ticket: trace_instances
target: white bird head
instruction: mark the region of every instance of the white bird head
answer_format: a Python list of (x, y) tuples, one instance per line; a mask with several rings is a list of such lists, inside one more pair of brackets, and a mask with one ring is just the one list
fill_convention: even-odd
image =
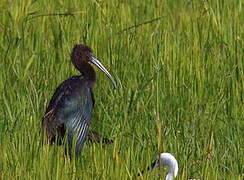
[(158, 163), (154, 166), (157, 167), (161, 165), (165, 165), (168, 166), (168, 173), (166, 177), (166, 180), (170, 180), (177, 176), (178, 172), (178, 163), (174, 156), (172, 154), (168, 153), (161, 153), (158, 157), (158, 161), (157, 161)]
[[(168, 173), (166, 177), (166, 180), (171, 180), (177, 176), (178, 172), (178, 163), (174, 156), (172, 154), (168, 153), (160, 153), (162, 154), (158, 155), (157, 159), (151, 164), (152, 165), (148, 167), (147, 170), (150, 170), (160, 166), (160, 165), (164, 165), (168, 166)], [(142, 170), (141, 175), (143, 172)]]

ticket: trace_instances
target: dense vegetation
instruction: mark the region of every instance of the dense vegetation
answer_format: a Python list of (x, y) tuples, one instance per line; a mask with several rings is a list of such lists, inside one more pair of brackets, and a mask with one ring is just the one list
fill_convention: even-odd
[[(57, 0), (15, 0), (1, 0), (0, 5), (0, 106), (0, 179), (135, 179), (135, 174), (153, 161), (159, 152), (171, 152), (178, 160), (180, 169), (177, 179), (197, 178), (202, 179), (242, 179), (244, 171), (244, 58), (243, 42), (244, 34), (244, 18), (243, 1), (239, 0), (222, 1), (192, 0), (105, 0), (75, 0), (71, 1)], [(78, 74), (70, 62), (70, 54), (73, 44), (84, 43), (92, 47), (94, 54), (112, 73), (116, 78), (119, 88), (114, 90), (111, 83), (106, 76), (96, 69), (98, 76), (97, 85), (94, 89), (96, 101), (91, 128), (114, 140), (114, 144), (108, 145), (86, 143), (80, 158), (71, 161), (64, 155), (64, 146), (48, 146), (43, 140), (40, 122), (49, 101), (58, 84), (72, 75)], [(162, 169), (164, 174), (157, 170), (145, 173), (141, 179), (158, 179), (165, 176), (166, 169)]]

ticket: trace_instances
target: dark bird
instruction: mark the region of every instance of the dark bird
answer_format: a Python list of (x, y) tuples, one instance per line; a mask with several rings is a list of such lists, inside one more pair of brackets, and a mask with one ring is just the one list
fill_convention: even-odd
[[(81, 45), (75, 45), (71, 54), (71, 60), (76, 69), (82, 74), (80, 75), (73, 76), (63, 82), (59, 85), (51, 99), (46, 111), (44, 118), (43, 116), (42, 124), (49, 142), (52, 143), (57, 140), (61, 141), (65, 138), (65, 134), (67, 133), (68, 151), (69, 155), (71, 155), (72, 147), (72, 143), (75, 142), (75, 150), (76, 156), (78, 156), (84, 144), (87, 135), (89, 131), (90, 122), (95, 101), (94, 100), (94, 96), (91, 88), (95, 85), (96, 80), (96, 76), (95, 72), (93, 68), (89, 63), (90, 62), (97, 66), (101, 70), (110, 78), (115, 88), (116, 86), (115, 81), (108, 71), (92, 54), (92, 50), (88, 46), (79, 44)], [(91, 131), (96, 137), (97, 134)]]

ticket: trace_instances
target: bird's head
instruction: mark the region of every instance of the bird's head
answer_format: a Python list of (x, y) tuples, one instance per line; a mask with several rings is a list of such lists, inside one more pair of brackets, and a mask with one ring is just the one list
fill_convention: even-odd
[[(160, 153), (157, 157), (157, 159), (151, 163), (151, 165), (147, 167), (147, 171), (150, 170), (154, 169), (155, 168), (161, 166), (159, 165), (164, 165), (168, 166), (168, 173), (166, 177), (166, 180), (171, 180), (175, 177), (177, 176), (178, 172), (178, 163), (174, 156), (172, 154), (168, 153)], [(139, 176), (145, 172), (143, 171), (142, 171), (137, 175)]]
[(91, 48), (87, 46), (82, 44), (77, 44), (79, 45), (75, 45), (73, 49), (71, 54), (71, 58), (72, 62), (77, 69), (81, 68), (79, 67), (82, 61), (83, 62), (90, 62), (96, 66), (110, 78), (114, 86), (115, 87), (116, 87), (116, 83), (114, 79), (109, 72), (102, 64), (99, 60), (94, 57), (92, 53), (92, 49)]
[(166, 177), (166, 179), (173, 179), (173, 177), (176, 177), (178, 173), (178, 163), (174, 156), (172, 154), (168, 153), (161, 153), (158, 157), (158, 166), (160, 165), (164, 165), (168, 166), (168, 173)]
[(90, 60), (90, 56), (92, 56), (92, 49), (89, 47), (85, 45), (79, 44), (77, 45), (75, 45), (72, 51), (71, 56), (72, 61), (74, 64), (74, 65), (78, 64), (79, 61), (85, 61), (89, 62)]

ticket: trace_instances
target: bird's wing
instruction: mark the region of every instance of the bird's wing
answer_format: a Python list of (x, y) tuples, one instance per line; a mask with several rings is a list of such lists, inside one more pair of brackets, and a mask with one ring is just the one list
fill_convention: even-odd
[(52, 98), (46, 111), (46, 114), (43, 119), (43, 124), (46, 130), (47, 135), (51, 141), (55, 140), (55, 135), (62, 139), (67, 131), (68, 135), (68, 141), (69, 153), (71, 154), (73, 140), (75, 139), (76, 149), (76, 154), (79, 154), (84, 143), (86, 135), (87, 135), (91, 117), (93, 107), (94, 99), (92, 92), (86, 81), (78, 76), (73, 76), (67, 80), (62, 83), (56, 90)]
[(51, 99), (47, 108), (44, 116), (42, 119), (42, 124), (46, 133), (47, 137), (49, 142), (54, 142), (55, 140), (56, 135), (58, 135), (59, 138), (63, 138), (65, 134), (65, 128), (63, 123), (58, 120), (57, 115), (58, 107), (60, 102), (63, 98), (69, 91), (68, 89), (70, 88), (69, 84), (73, 81), (79, 78), (78, 76), (73, 76), (59, 85)]
[(73, 76), (71, 77), (60, 84), (55, 91), (51, 99), (47, 108), (46, 113), (47, 113), (52, 109), (58, 105), (63, 97), (67, 95), (69, 93), (70, 85), (71, 84), (74, 82), (79, 80), (80, 76)]
[(62, 128), (62, 124), (58, 122), (55, 115), (56, 113), (56, 108), (53, 108), (51, 109), (47, 112), (43, 118), (42, 123), (47, 136), (49, 142), (51, 142), (51, 143), (55, 141), (55, 136), (58, 132), (57, 130)]
[(72, 104), (68, 105), (72, 107), (72, 114), (70, 113), (68, 119), (65, 124), (66, 124), (66, 128), (68, 129), (68, 141), (69, 153), (71, 153), (72, 149), (71, 150), (72, 147), (73, 137), (75, 137), (76, 147), (76, 155), (80, 154), (81, 148), (82, 148), (87, 135), (90, 123), (91, 116), (93, 107), (93, 103), (92, 98), (91, 89), (86, 87), (82, 87), (84, 88), (81, 88), (77, 95), (75, 100), (70, 101), (70, 103)]

